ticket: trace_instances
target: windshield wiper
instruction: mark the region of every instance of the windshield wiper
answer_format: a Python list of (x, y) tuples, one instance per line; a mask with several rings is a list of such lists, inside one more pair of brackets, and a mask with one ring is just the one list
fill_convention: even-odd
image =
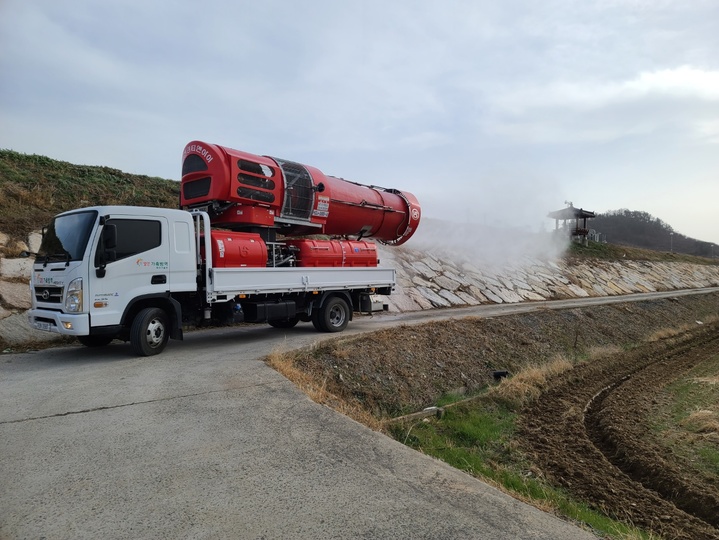
[(65, 266), (68, 267), (71, 260), (71, 257), (69, 252), (66, 251), (62, 253), (48, 254), (43, 257), (43, 266), (47, 266), (48, 262), (52, 262), (57, 260), (65, 262)]

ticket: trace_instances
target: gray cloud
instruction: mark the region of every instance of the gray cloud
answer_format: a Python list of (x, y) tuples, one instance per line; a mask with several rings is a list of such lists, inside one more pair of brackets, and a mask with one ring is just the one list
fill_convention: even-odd
[(629, 0), (583, 3), (566, 0), (502, 2), (455, 0), (439, 3), (427, 0), (332, 2), (244, 1), (166, 2), (72, 0), (71, 5), (49, 1), (5, 0), (0, 7), (0, 146), (76, 162), (107, 165), (134, 172), (178, 178), (180, 150), (188, 140), (200, 138), (253, 152), (285, 156), (353, 180), (405, 188), (420, 196), (429, 215), (472, 214), (490, 225), (507, 222), (507, 207), (515, 207), (514, 219), (538, 227), (547, 211), (559, 208), (565, 199), (598, 211), (631, 206), (657, 215), (683, 233), (719, 243), (713, 208), (718, 197), (719, 123), (719, 5), (709, 0), (691, 2)]

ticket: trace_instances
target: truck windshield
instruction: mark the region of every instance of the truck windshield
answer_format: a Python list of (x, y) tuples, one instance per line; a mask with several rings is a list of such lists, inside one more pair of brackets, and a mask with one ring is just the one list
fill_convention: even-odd
[(97, 211), (84, 211), (55, 217), (45, 231), (36, 261), (69, 261), (82, 260), (88, 241), (91, 232), (97, 218)]

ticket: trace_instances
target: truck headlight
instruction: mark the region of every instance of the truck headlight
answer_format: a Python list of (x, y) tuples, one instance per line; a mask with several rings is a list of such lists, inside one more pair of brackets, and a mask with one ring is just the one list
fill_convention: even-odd
[(67, 295), (65, 301), (65, 309), (67, 312), (76, 313), (82, 311), (83, 305), (83, 283), (82, 278), (76, 278), (69, 283), (67, 290)]

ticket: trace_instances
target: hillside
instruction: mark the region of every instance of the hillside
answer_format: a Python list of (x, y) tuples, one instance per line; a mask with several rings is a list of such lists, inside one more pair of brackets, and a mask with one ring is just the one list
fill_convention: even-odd
[(677, 232), (667, 223), (645, 212), (625, 209), (621, 209), (600, 214), (590, 220), (589, 225), (599, 233), (610, 243), (642, 248), (657, 251), (680, 253), (703, 257), (719, 256), (719, 248), (713, 253), (712, 243), (691, 238)]
[(28, 155), (9, 150), (0, 150), (0, 205), (3, 210), (0, 214), (0, 231), (13, 237), (21, 238), (45, 224), (56, 213), (77, 207), (104, 204), (120, 204), (167, 207), (176, 207), (179, 199), (179, 183), (171, 180), (125, 173), (119, 170), (106, 167), (77, 165), (37, 155)]

